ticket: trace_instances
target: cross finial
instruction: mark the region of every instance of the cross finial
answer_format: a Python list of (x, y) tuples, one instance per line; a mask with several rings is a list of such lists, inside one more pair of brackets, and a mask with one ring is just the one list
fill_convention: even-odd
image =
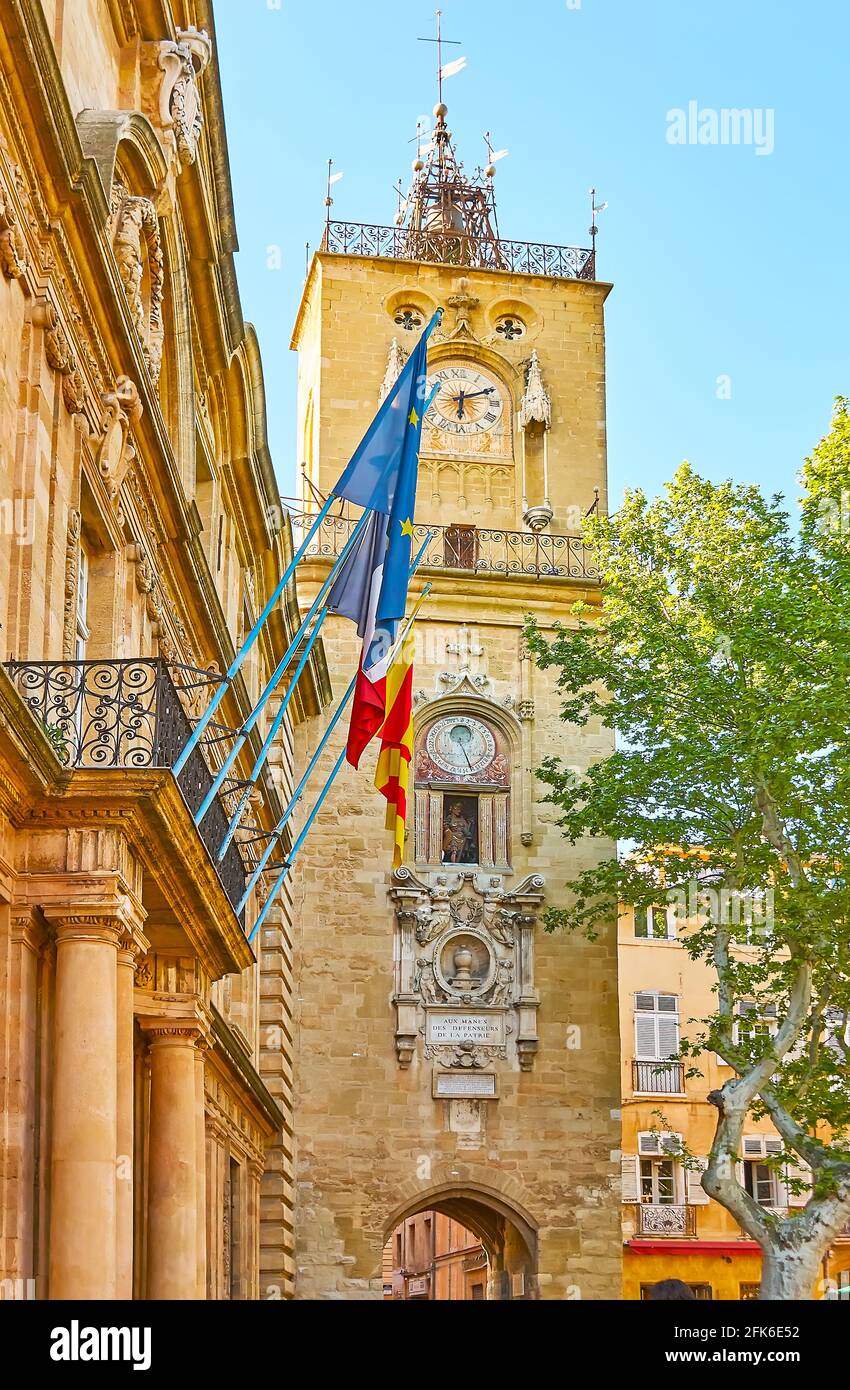
[(442, 84), (443, 80), (442, 71), (442, 47), (444, 43), (460, 46), (461, 41), (443, 39), (441, 22), (442, 18), (442, 10), (438, 8), (436, 12), (436, 39), (420, 38), (418, 41), (435, 43), (437, 52), (437, 71), (438, 103), (442, 105)]

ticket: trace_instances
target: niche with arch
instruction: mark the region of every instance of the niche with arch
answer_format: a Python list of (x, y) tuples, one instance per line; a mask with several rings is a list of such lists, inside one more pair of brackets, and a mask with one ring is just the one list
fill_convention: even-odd
[(511, 751), (505, 733), (491, 720), (461, 709), (454, 713), (443, 712), (423, 723), (416, 736), (414, 752), (415, 819), (415, 852), (418, 865), (468, 865), (505, 870), (510, 868)]

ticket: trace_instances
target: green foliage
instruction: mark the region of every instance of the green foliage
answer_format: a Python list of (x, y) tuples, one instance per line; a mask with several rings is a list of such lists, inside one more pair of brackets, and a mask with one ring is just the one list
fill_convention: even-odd
[[(589, 520), (585, 536), (597, 552), (605, 599), (602, 618), (578, 604), (571, 623), (544, 634), (529, 618), (527, 636), (540, 667), (556, 671), (565, 721), (577, 726), (600, 723), (616, 731), (616, 751), (579, 779), (553, 757), (538, 771), (570, 843), (587, 836), (625, 841), (634, 852), (587, 869), (569, 884), (569, 906), (548, 913), (547, 927), (592, 932), (625, 901), (639, 909), (665, 900), (699, 907), (701, 926), (685, 937), (687, 949), (716, 970), (717, 1009), (682, 1046), (683, 1055), (717, 1050), (740, 1077), (751, 1074), (761, 1058), (773, 1057), (770, 1095), (809, 1136), (823, 1122), (834, 1132), (830, 1153), (849, 1159), (850, 1069), (842, 1035), (850, 1010), (850, 749), (847, 732), (850, 679), (850, 536), (835, 522), (850, 488), (850, 419), (847, 401), (840, 400), (832, 430), (805, 465), (801, 532), (795, 534), (780, 496), (766, 497), (755, 487), (708, 482), (684, 463), (659, 499), (629, 491), (617, 515)], [(775, 1006), (781, 1039), (737, 1023), (740, 1003)]]

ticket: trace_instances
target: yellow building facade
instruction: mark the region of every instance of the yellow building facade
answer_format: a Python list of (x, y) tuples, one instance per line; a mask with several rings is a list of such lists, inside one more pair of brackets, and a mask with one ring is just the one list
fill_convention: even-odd
[[(678, 938), (674, 909), (660, 907), (636, 911), (623, 907), (619, 929), (620, 1026), (622, 1045), (622, 1108), (623, 1298), (641, 1299), (650, 1284), (675, 1277), (691, 1285), (698, 1298), (718, 1300), (757, 1299), (761, 1268), (761, 1251), (727, 1211), (703, 1192), (696, 1168), (688, 1168), (676, 1155), (681, 1140), (690, 1156), (704, 1160), (709, 1152), (716, 1127), (716, 1111), (705, 1097), (728, 1081), (732, 1072), (713, 1052), (683, 1061), (664, 1061), (678, 1052), (680, 1038), (699, 1032), (699, 1021), (717, 1011), (713, 972), (701, 960), (693, 960)], [(743, 1135), (737, 1176), (759, 1203), (782, 1214), (807, 1202), (805, 1192), (795, 1193), (765, 1161), (784, 1145), (769, 1120), (749, 1120)], [(815, 1296), (850, 1298), (850, 1228), (826, 1254)], [(696, 1065), (700, 1077), (686, 1075)]]
[[(263, 977), (237, 911), (248, 868), (244, 848), (234, 843), (219, 868), (214, 857), (233, 798), (219, 797), (198, 829), (192, 819), (223, 753), (210, 738), (176, 779), (170, 768), (292, 552), (266, 442), (261, 362), (255, 336), (243, 321), (232, 261), (236, 246), (212, 14), (208, 3), (2, 0), (0, 13), (0, 751), (0, 1292), (5, 1297), (169, 1299), (283, 1297), (292, 1289), (290, 983), (276, 960)], [(293, 726), (321, 709), (328, 679), (317, 647), (252, 812), (260, 828), (277, 820), (291, 784)], [(221, 725), (239, 725), (287, 644), (297, 605), (293, 587), (222, 705)], [(261, 1057), (260, 1024), (276, 1030), (277, 1049)], [(284, 943), (290, 931), (283, 907), (270, 927)]]
[[(429, 342), (429, 384), (440, 389), (424, 420), (412, 553), (425, 546), (412, 591), (431, 585), (416, 628), (415, 747), (404, 865), (392, 875), (383, 804), (373, 787), (374, 752), (341, 774), (307, 841), (292, 882), (297, 993), (294, 1088), (298, 1159), (296, 1201), (296, 1298), (381, 1299), (383, 1250), (395, 1227), (423, 1211), (437, 1211), (469, 1228), (488, 1251), (488, 1298), (617, 1298), (620, 1289), (616, 941), (614, 924), (593, 943), (543, 932), (541, 909), (559, 901), (563, 882), (606, 848), (565, 844), (534, 770), (553, 751), (581, 769), (611, 749), (606, 731), (572, 729), (560, 722), (557, 689), (530, 661), (523, 638), (524, 617), (532, 610), (546, 631), (580, 598), (597, 605), (599, 586), (577, 533), (581, 515), (606, 495), (603, 303), (611, 287), (595, 280), (589, 252), (498, 240), (491, 230), (492, 173), (469, 181), (455, 163), (443, 107), (438, 107), (432, 159), (418, 160), (408, 222), (386, 228), (330, 221), (306, 282), (292, 343), (299, 355), (298, 428), (306, 475), (301, 532), (334, 484), (420, 333), (438, 306), (445, 314)], [(299, 599), (310, 600), (355, 523), (347, 508), (333, 509), (300, 572)], [(337, 698), (357, 667), (360, 643), (352, 624), (332, 617), (322, 631)], [(344, 720), (319, 764), (312, 791), (318, 790), (343, 745)], [(299, 760), (315, 749), (321, 730), (305, 724), (298, 732)]]

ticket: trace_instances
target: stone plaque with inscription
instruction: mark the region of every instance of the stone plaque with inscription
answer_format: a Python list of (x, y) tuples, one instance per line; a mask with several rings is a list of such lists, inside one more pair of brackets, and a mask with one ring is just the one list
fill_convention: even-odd
[(451, 1044), (470, 1043), (494, 1046), (502, 1046), (505, 1040), (504, 1015), (500, 1013), (468, 1012), (440, 1012), (428, 1010), (426, 1041), (433, 1044)]
[(498, 1094), (496, 1075), (487, 1073), (477, 1074), (436, 1072), (434, 1076), (434, 1084), (433, 1093), (435, 1097), (463, 1097), (496, 1098)]

